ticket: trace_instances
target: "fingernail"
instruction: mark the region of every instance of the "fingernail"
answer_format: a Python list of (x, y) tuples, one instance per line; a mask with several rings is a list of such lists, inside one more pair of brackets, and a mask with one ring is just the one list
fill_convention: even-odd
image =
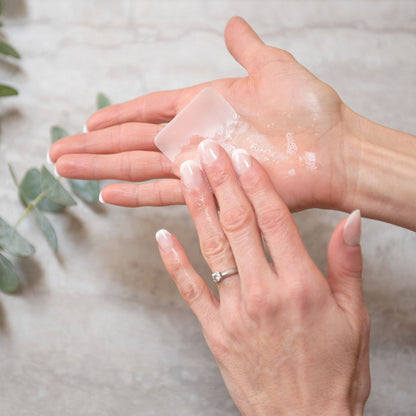
[(89, 132), (87, 127), (86, 123), (84, 123), (82, 131), (84, 133), (88, 133)]
[(49, 151), (48, 149), (46, 156), (46, 160), (48, 164), (53, 164), (53, 163), (50, 157)]
[(173, 240), (172, 236), (167, 230), (163, 229), (162, 229), (157, 232), (155, 236), (158, 244), (161, 249), (165, 252), (167, 252), (171, 250), (173, 246)]
[(252, 165), (251, 159), (249, 154), (248, 153), (248, 152), (243, 149), (237, 149), (233, 151), (232, 156), (232, 161), (234, 168), (238, 175), (241, 175), (249, 169)]
[(198, 165), (195, 161), (189, 160), (182, 163), (180, 167), (180, 172), (182, 180), (186, 188), (191, 189), (199, 187), (202, 184), (203, 180), (202, 172)]
[(343, 235), (345, 244), (349, 246), (356, 246), (360, 244), (361, 236), (361, 215), (360, 210), (357, 209), (350, 214), (344, 226)]
[(106, 203), (103, 199), (102, 194), (102, 190), (99, 195), (99, 202), (103, 204), (107, 204)]
[(201, 159), (204, 164), (209, 164), (213, 162), (218, 159), (220, 152), (219, 145), (214, 141), (210, 139), (208, 139), (203, 141), (199, 144), (198, 149)]
[(55, 177), (60, 178), (61, 178), (61, 175), (57, 172), (57, 168), (55, 164), (54, 169), (54, 173)]

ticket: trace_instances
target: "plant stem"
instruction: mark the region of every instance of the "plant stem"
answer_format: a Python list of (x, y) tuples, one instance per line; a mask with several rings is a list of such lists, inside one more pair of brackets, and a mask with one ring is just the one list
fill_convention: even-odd
[(14, 228), (16, 228), (19, 224), (38, 204), (46, 195), (44, 191), (42, 191), (26, 208), (25, 210), (16, 222), (13, 227)]

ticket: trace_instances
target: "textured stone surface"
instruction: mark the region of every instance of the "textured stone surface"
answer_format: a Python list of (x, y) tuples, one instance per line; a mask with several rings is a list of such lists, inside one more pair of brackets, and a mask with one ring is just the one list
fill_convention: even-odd
[[(49, 126), (58, 123), (73, 132), (80, 131), (87, 116), (94, 110), (95, 93), (103, 90), (115, 103), (155, 90), (181, 87), (215, 78), (245, 74), (227, 53), (223, 40), (223, 29), (228, 18), (237, 13), (245, 17), (268, 43), (287, 49), (320, 78), (332, 85), (355, 111), (385, 125), (415, 133), (414, 109), (416, 92), (416, 1), (401, 1), (246, 1), (42, 0), (3, 0), (8, 17), (2, 30), (23, 56), (21, 63), (0, 65), (0, 78), (18, 87), (21, 95), (0, 102), (2, 126), (0, 137), (0, 215), (12, 221), (22, 212), (6, 163), (11, 162), (21, 176), (27, 167), (42, 165), (49, 142)], [(50, 215), (59, 235), (60, 257), (56, 258), (30, 221), (23, 222), (21, 229), (38, 248), (35, 259), (16, 262), (25, 281), (22, 293), (13, 297), (0, 294), (0, 414), (17, 416), (82, 415), (179, 415), (228, 416), (238, 414), (229, 397), (195, 318), (184, 304), (161, 264), (154, 240), (154, 232), (163, 227), (175, 232), (182, 240), (199, 272), (209, 274), (198, 252), (196, 235), (185, 207), (130, 209), (99, 207), (93, 210), (81, 203), (64, 217)], [(415, 233), (373, 221), (365, 221), (363, 240), (366, 262), (365, 293), (372, 320), (371, 364), (373, 379), (372, 395), (367, 407), (367, 415), (413, 415), (416, 407), (416, 240)], [(325, 270), (325, 250), (332, 229), (344, 214), (314, 210), (295, 215), (313, 259)]]

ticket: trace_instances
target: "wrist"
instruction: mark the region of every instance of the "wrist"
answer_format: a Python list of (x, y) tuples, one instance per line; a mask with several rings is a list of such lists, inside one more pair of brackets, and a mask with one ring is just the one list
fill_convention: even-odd
[(368, 120), (344, 106), (343, 113), (343, 131), (341, 147), (341, 157), (338, 164), (343, 172), (344, 179), (343, 183), (344, 189), (339, 190), (340, 209), (347, 212), (359, 208), (366, 217), (380, 220), (416, 230), (416, 222), (414, 216), (416, 209), (416, 187), (414, 181), (416, 174), (416, 137), (411, 135), (382, 126)]

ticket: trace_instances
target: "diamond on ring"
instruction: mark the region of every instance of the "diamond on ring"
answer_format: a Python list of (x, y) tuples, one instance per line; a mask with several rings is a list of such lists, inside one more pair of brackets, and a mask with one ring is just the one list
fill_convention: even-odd
[(238, 272), (237, 268), (233, 268), (222, 272), (215, 272), (211, 275), (214, 282), (217, 283), (221, 282), (223, 279), (233, 275), (238, 274)]

